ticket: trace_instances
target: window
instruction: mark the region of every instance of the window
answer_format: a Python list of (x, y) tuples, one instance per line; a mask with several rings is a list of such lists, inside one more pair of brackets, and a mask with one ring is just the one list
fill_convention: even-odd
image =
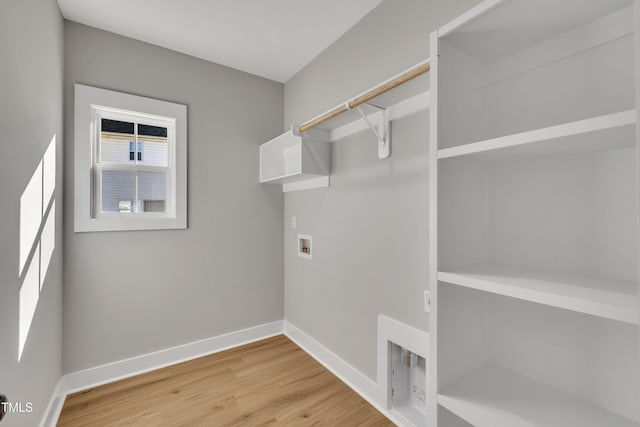
[[(136, 148), (135, 142), (132, 141), (128, 144), (130, 144), (129, 149), (129, 160), (133, 162), (136, 158)], [(137, 148), (137, 159), (138, 161), (142, 161), (142, 143), (138, 141)]]
[[(169, 159), (174, 143), (174, 120), (165, 118), (93, 106), (94, 121), (97, 131), (94, 170), (96, 191), (94, 216), (98, 217), (104, 214), (123, 213), (165, 212), (172, 201), (169, 192), (172, 171), (169, 164)], [(147, 153), (143, 161), (143, 148)]]
[[(167, 102), (80, 85), (76, 85), (75, 144), (75, 231), (141, 230), (150, 229), (186, 228), (186, 106)], [(91, 166), (88, 171), (85, 166), (88, 162)]]

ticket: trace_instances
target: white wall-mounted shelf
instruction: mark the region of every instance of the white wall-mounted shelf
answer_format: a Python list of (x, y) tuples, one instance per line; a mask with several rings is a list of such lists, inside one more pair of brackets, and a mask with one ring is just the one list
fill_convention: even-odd
[(492, 163), (534, 158), (543, 156), (600, 151), (631, 147), (635, 146), (635, 128), (637, 117), (636, 109), (626, 111), (558, 125), (540, 129), (443, 149), (438, 151), (438, 159), (458, 158), (462, 160), (483, 163)]
[(639, 303), (637, 283), (630, 281), (567, 274), (506, 265), (485, 264), (471, 266), (438, 272), (438, 280), (453, 284), (564, 309), (634, 324), (640, 323), (638, 309)]
[(509, 427), (529, 427), (534, 426), (557, 427), (639, 427), (639, 424), (603, 410), (584, 401), (578, 400), (567, 394), (493, 364), (484, 364), (444, 388), (438, 395), (438, 403), (474, 426)]
[(327, 186), (330, 169), (330, 148), (327, 132), (315, 130), (309, 132), (309, 136), (299, 136), (290, 131), (283, 134), (260, 146), (260, 183), (289, 184), (295, 183), (299, 184), (303, 181), (312, 181), (320, 186)]

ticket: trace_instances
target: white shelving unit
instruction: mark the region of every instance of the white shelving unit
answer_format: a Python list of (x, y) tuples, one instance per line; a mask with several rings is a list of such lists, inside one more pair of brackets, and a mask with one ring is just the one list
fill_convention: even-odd
[(638, 281), (639, 184), (638, 180), (634, 2), (630, 0), (488, 0), (434, 33), (431, 38), (430, 215), (430, 282), (431, 286), (429, 392), (427, 398), (430, 425), (442, 427), (475, 426), (601, 426), (640, 427), (640, 292)]

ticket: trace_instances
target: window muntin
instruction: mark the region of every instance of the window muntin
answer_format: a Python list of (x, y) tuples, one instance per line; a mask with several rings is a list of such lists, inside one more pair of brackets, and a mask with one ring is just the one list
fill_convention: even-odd
[(136, 160), (136, 153), (138, 162), (142, 161), (142, 154), (143, 148), (142, 142), (138, 142), (137, 147), (137, 152), (136, 150), (136, 146), (135, 142), (131, 141), (130, 140), (129, 147), (129, 161), (133, 161)]
[(172, 152), (175, 152), (175, 119), (130, 112), (94, 106), (94, 126), (96, 130), (95, 153), (93, 166), (95, 183), (94, 206), (94, 218), (109, 215), (131, 214), (147, 216), (168, 216), (175, 215), (174, 201), (171, 184), (176, 170), (172, 166)]

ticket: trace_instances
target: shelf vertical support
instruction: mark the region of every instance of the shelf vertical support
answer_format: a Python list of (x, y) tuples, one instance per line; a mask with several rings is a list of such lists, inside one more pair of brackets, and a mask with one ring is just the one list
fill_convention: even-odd
[(438, 142), (438, 74), (439, 52), (439, 33), (438, 29), (430, 34), (430, 51), (432, 59), (432, 69), (429, 76), (429, 84), (431, 93), (428, 129), (424, 129), (429, 134), (428, 147), (428, 159), (427, 168), (429, 176), (428, 181), (428, 190), (429, 210), (428, 219), (429, 231), (428, 258), (429, 272), (428, 283), (431, 296), (431, 302), (429, 315), (430, 333), (429, 358), (427, 362), (427, 400), (428, 404), (426, 425), (433, 427), (438, 425), (438, 408), (437, 397), (439, 389), (438, 370), (438, 288), (437, 272), (438, 268)]
[(371, 104), (367, 104), (382, 110), (376, 114), (374, 119), (376, 123), (372, 123), (370, 117), (365, 114), (360, 107), (355, 107), (355, 108), (367, 125), (375, 135), (378, 141), (378, 157), (382, 159), (390, 157), (391, 151), (391, 122), (388, 115), (387, 109)]

